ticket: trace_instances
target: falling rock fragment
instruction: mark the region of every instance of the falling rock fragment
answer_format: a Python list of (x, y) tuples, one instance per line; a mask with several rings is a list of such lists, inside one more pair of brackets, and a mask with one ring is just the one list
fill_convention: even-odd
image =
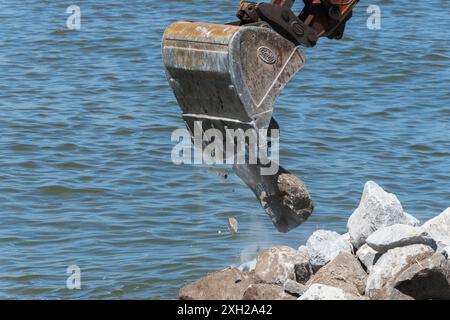
[(356, 253), (356, 255), (360, 261), (365, 267), (369, 274), (371, 271), (373, 266), (378, 260), (381, 256), (382, 255), (370, 247), (366, 244), (364, 244)]
[(240, 300), (242, 297), (245, 291), (254, 281), (254, 279), (251, 273), (244, 273), (235, 268), (229, 268), (224, 270), (214, 272), (196, 281), (181, 288), (179, 294), (179, 298), (182, 300)]
[(304, 263), (308, 261), (309, 257), (289, 247), (283, 246), (279, 247), (273, 247), (265, 250), (258, 256), (256, 266), (254, 270), (255, 277), (260, 281), (267, 283), (279, 284), (283, 284), (288, 280), (295, 280), (295, 265)]
[(383, 254), (372, 268), (372, 270), (368, 277), (365, 292), (365, 294), (371, 297), (375, 297), (380, 294), (381, 289), (385, 289), (387, 287), (393, 287), (390, 281), (396, 277), (398, 273), (407, 268), (411, 265), (434, 254), (434, 250), (429, 246), (421, 244), (416, 244), (408, 246), (395, 248), (390, 250)]
[(309, 288), (298, 300), (358, 300), (361, 298), (347, 293), (342, 289), (329, 286), (320, 284), (312, 284)]
[(314, 270), (317, 270), (326, 264), (337, 256), (341, 253), (352, 253), (352, 248), (350, 244), (341, 237), (338, 233), (331, 231), (322, 230), (318, 230), (311, 235), (307, 241), (306, 246), (308, 250), (310, 257), (310, 262)]
[(315, 274), (310, 283), (313, 284), (322, 284), (341, 289), (346, 293), (355, 296), (364, 295), (367, 277), (367, 275), (357, 258), (351, 254), (347, 253), (341, 253), (329, 263), (323, 267)]
[(394, 284), (392, 286), (404, 294), (418, 300), (427, 300), (431, 299), (436, 300), (450, 300), (450, 262), (443, 255), (436, 253), (432, 256), (412, 264), (398, 276), (393, 280)]
[(234, 217), (230, 217), (228, 220), (228, 226), (230, 233), (234, 235), (235, 234), (238, 232), (238, 222)]
[(379, 229), (369, 236), (366, 240), (367, 245), (378, 252), (382, 254), (391, 249), (404, 246), (416, 244), (424, 244), (434, 248), (436, 248), (436, 243), (423, 228), (400, 224), (396, 224), (391, 226), (385, 227)]
[(429, 220), (422, 225), (423, 229), (434, 239), (435, 239), (439, 246), (443, 248), (450, 245), (450, 207), (443, 212), (439, 215)]
[(400, 202), (394, 194), (386, 192), (378, 185), (372, 181), (366, 183), (359, 206), (350, 217), (347, 225), (351, 241), (355, 249), (359, 249), (365, 242), (368, 236), (380, 228), (396, 224), (405, 224), (415, 226), (419, 226), (419, 221), (404, 211)]
[(283, 287), (276, 285), (272, 284), (260, 283), (256, 283), (258, 284), (253, 284), (248, 287), (245, 291), (243, 295), (242, 300), (296, 300), (296, 297), (290, 294), (286, 293)]

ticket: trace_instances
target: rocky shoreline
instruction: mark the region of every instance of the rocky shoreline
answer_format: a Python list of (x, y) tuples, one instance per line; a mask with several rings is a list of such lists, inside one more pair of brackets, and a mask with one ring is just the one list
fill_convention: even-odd
[(263, 251), (257, 258), (254, 268), (246, 272), (233, 268), (217, 271), (181, 288), (179, 298), (189, 300), (359, 300), (383, 300), (450, 299), (450, 208), (421, 225), (418, 220), (404, 211), (400, 202), (395, 195), (385, 191), (374, 182), (368, 181), (365, 186), (359, 206), (348, 219), (348, 232), (342, 235), (332, 231), (316, 230), (305, 243), (296, 250), (289, 247), (274, 247)]

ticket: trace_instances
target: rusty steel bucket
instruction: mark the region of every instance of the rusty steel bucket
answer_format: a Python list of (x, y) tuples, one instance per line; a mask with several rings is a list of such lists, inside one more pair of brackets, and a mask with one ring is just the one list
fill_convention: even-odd
[(253, 128), (258, 129), (267, 128), (270, 122), (276, 97), (295, 74), (303, 67), (305, 60), (301, 50), (269, 28), (252, 26), (243, 27), (228, 25), (191, 22), (176, 22), (167, 28), (164, 34), (162, 47), (163, 59), (169, 81), (183, 113), (183, 117), (189, 129), (193, 132), (193, 121), (202, 121), (204, 129), (213, 128), (223, 130), (225, 126), (231, 129), (240, 128), (244, 129)]
[[(302, 50), (264, 24), (240, 26), (181, 21), (170, 25), (164, 33), (162, 45), (162, 54), (168, 80), (182, 111), (182, 116), (190, 132), (194, 136), (195, 128), (201, 121), (202, 130), (219, 129), (226, 138), (226, 129), (267, 129), (270, 125), (276, 98), (291, 79), (304, 65), (305, 59)], [(261, 176), (259, 164), (238, 164), (233, 167), (234, 171), (253, 191), (275, 226), (281, 232), (287, 232), (305, 221), (313, 210), (312, 201), (302, 181), (280, 167), (279, 171), (271, 176)]]

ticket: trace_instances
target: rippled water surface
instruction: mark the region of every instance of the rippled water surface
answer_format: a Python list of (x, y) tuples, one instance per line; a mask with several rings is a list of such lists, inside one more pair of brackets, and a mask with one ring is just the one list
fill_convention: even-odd
[[(213, 22), (232, 22), (238, 1), (193, 0), (61, 1), (1, 0), (0, 8), (0, 298), (176, 298), (179, 287), (211, 271), (235, 264), (256, 249), (276, 244), (299, 245), (316, 229), (323, 228), (344, 232), (347, 218), (357, 205), (365, 181), (371, 179), (398, 195), (406, 210), (423, 221), (450, 206), (450, 37), (449, 0), (437, 0), (412, 3), (406, 0), (361, 1), (342, 41), (322, 40), (316, 48), (305, 50), (307, 64), (278, 100), (275, 116), (281, 127), (281, 163), (306, 181), (315, 200), (317, 210), (308, 222), (287, 235), (277, 233), (250, 191), (232, 174), (226, 180), (218, 171), (192, 166), (176, 166), (171, 163), (171, 131), (184, 127), (178, 107), (165, 79), (160, 54), (160, 41), (164, 28), (173, 21), (183, 19)], [(66, 7), (72, 4), (81, 6), (81, 31), (67, 31), (66, 26)], [(70, 291), (66, 287), (66, 267), (77, 264), (82, 270), (82, 289)], [(368, 30), (366, 9), (369, 4), (378, 4), (382, 11), (382, 30)], [(231, 215), (240, 222), (238, 235), (232, 238), (225, 223)]]

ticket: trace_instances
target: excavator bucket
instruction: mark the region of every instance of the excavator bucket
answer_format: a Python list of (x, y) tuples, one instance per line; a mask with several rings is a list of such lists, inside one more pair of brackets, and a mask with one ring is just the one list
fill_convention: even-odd
[(201, 121), (204, 129), (213, 128), (222, 130), (226, 127), (232, 129), (241, 128), (245, 130), (249, 128), (262, 129), (267, 128), (270, 122), (275, 100), (283, 88), (304, 64), (304, 57), (301, 50), (269, 28), (258, 26), (238, 26), (189, 22), (176, 22), (166, 29), (163, 40), (163, 59), (169, 81), (183, 113), (183, 117), (189, 129), (193, 132), (195, 121)]
[[(302, 51), (264, 23), (242, 26), (188, 22), (176, 22), (167, 28), (164, 34), (162, 46), (163, 59), (168, 79), (181, 109), (183, 118), (192, 136), (200, 122), (202, 130), (219, 129), (226, 138), (226, 129), (268, 129), (276, 99), (284, 87), (306, 62)], [(287, 176), (283, 168), (273, 177), (261, 177), (260, 164), (240, 164), (234, 166), (235, 172), (253, 191), (279, 231), (286, 232), (299, 225), (312, 213), (313, 204), (302, 182), (297, 188), (291, 184), (286, 189), (278, 178)]]

